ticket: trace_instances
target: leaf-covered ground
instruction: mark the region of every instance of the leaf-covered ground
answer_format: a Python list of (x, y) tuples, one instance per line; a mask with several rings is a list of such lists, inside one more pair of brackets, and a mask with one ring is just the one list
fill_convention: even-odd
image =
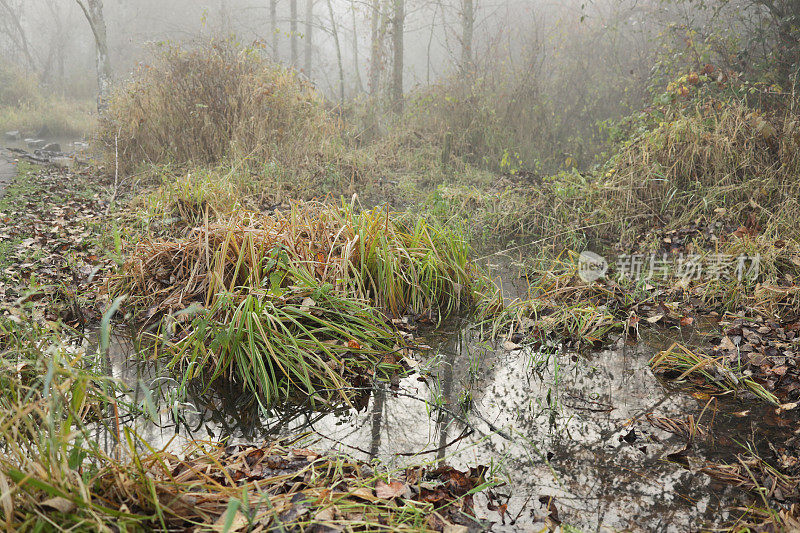
[(115, 263), (104, 250), (104, 246), (113, 244), (107, 213), (109, 194), (107, 185), (87, 170), (74, 172), (63, 169), (34, 167), (21, 163), (18, 174), (8, 185), (0, 202), (0, 311), (17, 319), (27, 316), (37, 321), (54, 321), (60, 318), (70, 325), (82, 326), (98, 318), (97, 294), (91, 283), (103, 278)]

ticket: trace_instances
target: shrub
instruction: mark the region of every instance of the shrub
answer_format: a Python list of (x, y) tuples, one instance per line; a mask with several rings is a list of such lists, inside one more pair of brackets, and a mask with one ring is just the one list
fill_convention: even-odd
[(0, 106), (5, 107), (18, 107), (23, 105), (32, 103), (39, 91), (39, 89), (35, 81), (32, 77), (25, 74), (22, 70), (15, 66), (4, 62), (0, 62)]
[(243, 161), (258, 166), (271, 162), (290, 168), (306, 181), (319, 179), (339, 163), (346, 169), (346, 157), (341, 154), (340, 127), (325, 110), (320, 96), (309, 83), (300, 79), (295, 72), (268, 61), (255, 49), (241, 48), (222, 41), (189, 49), (172, 46), (163, 49), (152, 64), (140, 68), (133, 80), (118, 91), (111, 101), (108, 117), (102, 127), (102, 137), (108, 147), (118, 146), (120, 170), (128, 172), (143, 164), (172, 164), (178, 166), (216, 165), (226, 161)]
[(614, 158), (602, 180), (604, 189), (617, 213), (624, 218), (646, 217), (661, 224), (682, 224), (704, 215), (731, 220), (737, 225), (758, 226), (764, 230), (774, 229), (783, 235), (791, 234), (800, 213), (800, 117), (790, 113), (780, 116), (771, 116), (748, 109), (744, 104), (733, 101), (709, 100), (688, 108), (672, 107), (662, 121), (651, 130), (635, 139)]

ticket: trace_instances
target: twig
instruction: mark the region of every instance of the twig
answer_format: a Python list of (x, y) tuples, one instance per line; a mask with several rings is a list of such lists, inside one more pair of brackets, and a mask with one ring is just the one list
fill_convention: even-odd
[(469, 436), (471, 436), (474, 432), (473, 428), (465, 429), (461, 435), (455, 438), (449, 442), (437, 448), (423, 451), (419, 452), (410, 452), (394, 453), (395, 456), (409, 457), (413, 457), (421, 455), (436, 453), (440, 452), (448, 448), (458, 442)]

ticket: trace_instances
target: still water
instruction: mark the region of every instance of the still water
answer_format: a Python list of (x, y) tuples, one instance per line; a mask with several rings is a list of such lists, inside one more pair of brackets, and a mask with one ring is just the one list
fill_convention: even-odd
[[(763, 445), (764, 438), (780, 438), (781, 428), (764, 426), (767, 410), (753, 409), (749, 418), (732, 416), (744, 407), (734, 400), (716, 403), (702, 413), (708, 402), (664, 384), (652, 374), (646, 363), (663, 337), (628, 345), (619, 340), (614, 348), (580, 355), (558, 347), (507, 351), (484, 341), (469, 324), (454, 322), (421, 339), (432, 348), (419, 354), (421, 369), (393, 386), (379, 385), (358, 409), (318, 410), (305, 405), (282, 407), (265, 414), (228, 391), (194, 400), (176, 410), (163, 412), (160, 424), (140, 424), (137, 430), (154, 445), (177, 448), (189, 438), (214, 439), (229, 438), (236, 442), (254, 442), (311, 432), (317, 450), (337, 450), (360, 459), (379, 461), (391, 470), (412, 463), (444, 461), (460, 469), (479, 464), (488, 465), (506, 485), (493, 489), (498, 501), (508, 505), (505, 517), (490, 509), (485, 496), (475, 497), (478, 516), (494, 522), (493, 531), (541, 531), (548, 517), (585, 531), (688, 531), (725, 523), (735, 519), (730, 509), (750, 502), (746, 493), (715, 481), (696, 469), (704, 459), (729, 457), (741, 450), (737, 442)], [(714, 420), (714, 439), (691, 445), (691, 460), (682, 466), (665, 458), (686, 448), (685, 439), (653, 427), (644, 415), (684, 419), (691, 414), (696, 419), (702, 415), (701, 422)], [(158, 383), (153, 367), (140, 365), (130, 343), (117, 336), (111, 351), (112, 374), (132, 384)], [(680, 331), (663, 333), (679, 341)]]

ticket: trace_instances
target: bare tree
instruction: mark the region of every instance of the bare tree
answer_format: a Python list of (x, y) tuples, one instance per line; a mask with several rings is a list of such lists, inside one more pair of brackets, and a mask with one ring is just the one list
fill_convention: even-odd
[(91, 28), (94, 37), (96, 48), (96, 64), (98, 88), (98, 112), (102, 115), (106, 110), (111, 89), (112, 75), (111, 65), (108, 50), (106, 26), (103, 14), (103, 5), (102, 0), (76, 0), (83, 12)]
[(405, 0), (393, 0), (392, 27), (392, 47), (393, 53), (392, 74), (391, 97), (393, 111), (400, 114), (403, 110), (403, 79), (404, 57), (404, 35), (405, 13)]
[(269, 4), (270, 20), (270, 26), (272, 37), (272, 46), (273, 56), (276, 60), (279, 59), (278, 40), (277, 8), (277, 0), (270, 0)]
[(290, 0), (290, 28), (291, 64), (296, 67), (298, 63), (298, 23), (297, 0)]
[(45, 0), (45, 5), (52, 16), (53, 31), (46, 65), (43, 67), (42, 72), (43, 80), (48, 78), (52, 81), (56, 82), (59, 88), (64, 89), (65, 67), (66, 56), (69, 40), (69, 30), (70, 26), (68, 22), (64, 20), (64, 15), (60, 6), (57, 0)]
[(372, 0), (371, 5), (371, 21), (370, 52), (369, 75), (369, 88), (370, 94), (377, 94), (382, 66), (383, 36), (382, 19), (381, 0)]
[(229, 14), (229, 8), (227, 0), (220, 0), (219, 14), (220, 16), (220, 28), (223, 35), (226, 36), (231, 33), (231, 26)]
[(430, 29), (426, 53), (427, 51), (426, 58), (427, 58), (426, 65), (426, 81), (429, 85), (431, 81), (431, 50), (433, 42), (435, 29), (436, 29), (436, 20), (440, 3), (434, 3), (434, 10), (431, 19)]
[(468, 72), (472, 70), (473, 58), (473, 39), (475, 15), (475, 8), (474, 4), (475, 0), (462, 0), (462, 31), (461, 68), (462, 72)]
[(351, 0), (351, 6), (353, 38), (353, 56), (356, 84), (356, 90), (359, 92), (364, 92), (364, 87), (360, 72), (360, 66), (358, 50), (358, 36), (356, 16), (356, 5), (354, 0)]
[(314, 0), (306, 0), (305, 11), (305, 24), (304, 37), (305, 41), (304, 54), (304, 70), (307, 76), (311, 77), (313, 48), (313, 16)]
[(327, 0), (327, 4), (331, 25), (331, 30), (335, 45), (337, 56), (339, 75), (339, 83), (340, 101), (344, 101), (344, 73), (341, 48), (335, 16), (331, 0)]
[(36, 64), (30, 50), (26, 34), (21, 23), (21, 7), (19, 12), (14, 10), (7, 0), (0, 0), (0, 5), (8, 15), (7, 21), (11, 24), (14, 30), (18, 35), (18, 39), (13, 39), (22, 52), (31, 70), (36, 71)]

